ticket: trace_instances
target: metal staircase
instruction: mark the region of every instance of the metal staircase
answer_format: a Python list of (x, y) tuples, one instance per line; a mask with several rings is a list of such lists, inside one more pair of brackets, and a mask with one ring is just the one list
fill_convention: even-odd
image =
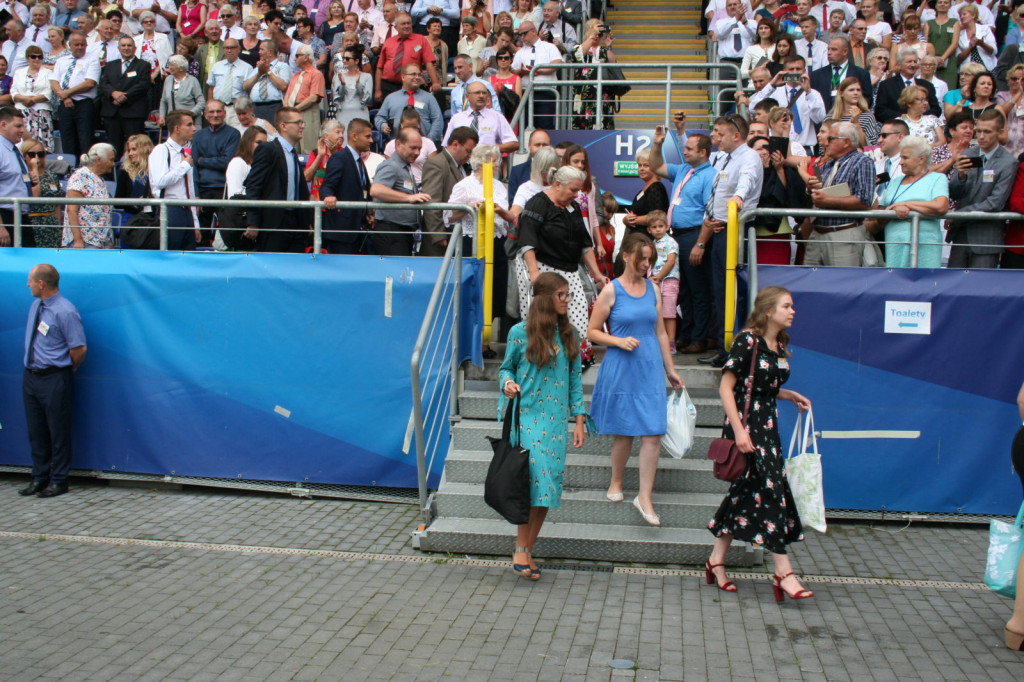
[[(668, 63), (702, 63), (708, 61), (706, 38), (700, 35), (700, 0), (616, 0), (615, 7), (608, 10), (607, 17), (613, 28), (616, 38), (614, 45), (617, 61), (624, 63), (651, 63), (652, 70), (632, 70), (626, 74), (628, 78), (643, 79), (665, 78), (664, 68), (652, 68)], [(622, 129), (638, 128), (645, 129), (664, 121), (665, 88), (651, 85), (636, 85), (622, 101), (621, 111), (616, 116), (616, 127)], [(692, 120), (708, 115), (709, 94), (706, 89), (695, 85), (673, 90), (672, 107), (683, 109)], [(695, 75), (690, 73), (686, 77), (691, 80)]]
[[(590, 435), (582, 449), (568, 451), (562, 507), (550, 512), (534, 552), (539, 557), (647, 563), (698, 564), (705, 560), (713, 540), (706, 528), (728, 486), (712, 476), (710, 463), (705, 457), (710, 441), (719, 435), (723, 414), (716, 387), (720, 371), (695, 365), (693, 359), (677, 355), (677, 367), (699, 412), (696, 446), (687, 458), (676, 460), (662, 452), (653, 500), (662, 522), (660, 528), (647, 525), (630, 503), (636, 492), (638, 476), (638, 438), (626, 469), (624, 503), (610, 503), (604, 496), (610, 476), (610, 435)], [(498, 399), (497, 378), (498, 360), (488, 361), (483, 369), (469, 367), (469, 379), (459, 397), (459, 420), (452, 427), (452, 440), (441, 481), (433, 501), (436, 516), (430, 526), (417, 534), (418, 546), (424, 551), (469, 554), (504, 555), (512, 552), (515, 530), (483, 502), (483, 483), (492, 454), (487, 436), (500, 437), (501, 425), (496, 419)], [(732, 565), (761, 564), (761, 550), (734, 543), (727, 560)], [(584, 392), (588, 403), (598, 369), (597, 365), (584, 373)]]

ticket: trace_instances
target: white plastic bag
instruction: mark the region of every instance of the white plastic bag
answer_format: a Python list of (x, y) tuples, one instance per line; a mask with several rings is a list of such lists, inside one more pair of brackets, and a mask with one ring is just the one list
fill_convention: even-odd
[(694, 440), (696, 421), (696, 410), (685, 388), (679, 392), (675, 392), (667, 397), (667, 429), (662, 438), (662, 445), (671, 456), (677, 459), (684, 457), (692, 448)]
[(798, 413), (797, 420), (791, 440), (788, 457), (785, 463), (788, 480), (803, 525), (823, 533), (826, 531), (825, 509), (823, 493), (823, 476), (821, 460), (817, 447), (812, 410), (808, 410), (804, 420), (803, 413)]

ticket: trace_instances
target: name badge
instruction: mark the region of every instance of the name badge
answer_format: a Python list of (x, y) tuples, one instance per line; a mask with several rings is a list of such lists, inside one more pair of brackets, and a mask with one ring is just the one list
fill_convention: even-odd
[(572, 213), (574, 212), (574, 209), (572, 205), (571, 205), (566, 208), (567, 212), (571, 214)]
[(680, 206), (681, 204), (681, 197), (677, 197), (673, 199), (672, 204), (675, 206)]
[(723, 171), (718, 174), (719, 182), (727, 181), (729, 176), (727, 172)]
[(777, 365), (779, 369), (789, 369), (789, 367), (788, 362), (786, 358), (783, 358), (779, 357)]
[(135, 77), (137, 74), (137, 72), (135, 71), (130, 71), (126, 73), (126, 77)]
[(993, 183), (995, 178), (995, 170), (983, 170), (982, 177), (982, 181), (985, 183)]
[(22, 174), (22, 181), (27, 183), (31, 181), (31, 176), (28, 174)]
[(420, 45), (416, 45), (413, 49), (414, 52), (417, 52), (421, 50), (421, 46)]
[(505, 89), (509, 89), (510, 90), (514, 89), (512, 84), (510, 83), (505, 83), (504, 86)]
[(411, 192), (415, 191), (415, 186), (414, 182), (410, 181), (403, 181), (402, 186), (406, 191)]
[(954, 31), (953, 27), (948, 27), (946, 30), (947, 33), (952, 34), (954, 33)]
[(838, 94), (838, 90), (833, 89), (831, 92), (831, 97), (835, 98)]
[(425, 105), (424, 103), (419, 101), (415, 101), (413, 106), (417, 109), (423, 109)]
[(41, 320), (36, 330), (45, 337), (48, 333), (49, 327), (47, 323)]

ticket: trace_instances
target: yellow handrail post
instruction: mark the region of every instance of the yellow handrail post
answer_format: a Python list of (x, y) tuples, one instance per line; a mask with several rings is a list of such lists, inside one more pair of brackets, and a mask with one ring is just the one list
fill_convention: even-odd
[(485, 263), (483, 296), (483, 315), (484, 319), (483, 334), (483, 344), (488, 345), (491, 339), (493, 315), (492, 306), (494, 263), (494, 212), (493, 189), (493, 164), (487, 163), (482, 166), (482, 180), (484, 195), (484, 201), (479, 210), (480, 222), (480, 228), (478, 241), (477, 258), (483, 257)]
[(738, 205), (731, 200), (728, 204), (728, 213), (726, 231), (727, 246), (726, 255), (725, 284), (725, 304), (724, 337), (725, 349), (731, 348), (733, 340), (733, 331), (735, 326), (736, 308), (736, 271), (738, 260), (739, 232), (738, 213)]

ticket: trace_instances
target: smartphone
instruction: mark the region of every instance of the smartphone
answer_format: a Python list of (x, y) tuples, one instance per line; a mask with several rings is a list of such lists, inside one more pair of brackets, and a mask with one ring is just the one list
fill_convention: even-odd
[(770, 154), (774, 154), (775, 150), (781, 152), (783, 158), (787, 158), (790, 145), (790, 140), (788, 137), (776, 136), (771, 136), (769, 140), (769, 150)]
[(801, 83), (802, 79), (802, 74), (796, 73), (784, 73), (783, 76), (783, 81), (790, 84), (797, 84)]
[(971, 167), (974, 168), (981, 168), (983, 165), (983, 159), (980, 155), (976, 157), (970, 157)]
[(890, 179), (890, 175), (886, 171), (881, 173), (877, 174), (876, 179), (877, 184), (887, 183)]

